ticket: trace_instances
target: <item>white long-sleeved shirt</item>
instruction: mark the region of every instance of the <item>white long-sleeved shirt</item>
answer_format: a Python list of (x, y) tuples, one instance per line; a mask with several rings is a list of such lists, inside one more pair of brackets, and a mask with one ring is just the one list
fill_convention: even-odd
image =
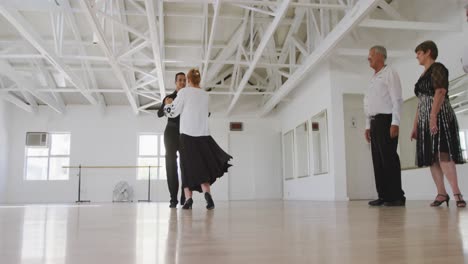
[(402, 95), (402, 89), (400, 79), (398, 73), (389, 66), (386, 66), (382, 69), (373, 75), (364, 98), (364, 109), (366, 116), (366, 129), (370, 129), (370, 121), (372, 116), (379, 114), (392, 114), (392, 125), (400, 125), (401, 106), (403, 102)]
[(210, 136), (208, 120), (209, 112), (208, 108), (209, 100), (209, 95), (203, 90), (199, 88), (187, 87), (178, 92), (177, 96), (173, 102), (164, 107), (164, 111), (166, 116), (173, 118), (180, 115), (180, 133), (195, 137), (202, 136)]

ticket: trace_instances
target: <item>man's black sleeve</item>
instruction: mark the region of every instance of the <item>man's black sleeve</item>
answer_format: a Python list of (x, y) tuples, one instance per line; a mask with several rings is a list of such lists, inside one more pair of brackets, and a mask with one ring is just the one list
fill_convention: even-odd
[(167, 97), (167, 95), (163, 100), (161, 104), (160, 108), (159, 108), (157, 113), (158, 117), (163, 117), (164, 115), (164, 106), (165, 106), (164, 102)]

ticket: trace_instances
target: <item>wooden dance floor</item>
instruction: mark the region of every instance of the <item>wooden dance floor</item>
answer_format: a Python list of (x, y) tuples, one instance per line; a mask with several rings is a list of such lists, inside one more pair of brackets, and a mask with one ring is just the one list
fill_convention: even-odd
[(110, 264), (157, 263), (223, 264), (234, 263), (276, 263), (281, 264), (304, 263), (451, 263), (467, 263), (468, 241), (468, 210), (458, 209), (451, 202), (451, 207), (429, 208), (429, 201), (408, 201), (406, 208), (369, 208), (366, 202), (254, 201), (238, 202), (218, 202), (215, 211), (207, 211), (202, 202), (195, 202), (193, 210), (169, 209), (167, 203), (134, 204), (48, 205), (13, 206), (0, 206), (0, 264), (30, 263), (77, 264), (106, 263)]

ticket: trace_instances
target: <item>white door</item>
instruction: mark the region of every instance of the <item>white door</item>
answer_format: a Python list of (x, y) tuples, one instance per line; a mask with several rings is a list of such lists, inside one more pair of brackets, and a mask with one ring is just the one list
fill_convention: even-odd
[(348, 197), (353, 200), (364, 199), (372, 199), (377, 197), (373, 169), (370, 144), (366, 142), (364, 137), (365, 125), (365, 118), (363, 106), (363, 95), (344, 95), (343, 101), (344, 103), (344, 115), (346, 160), (347, 180), (348, 190)]
[(229, 170), (229, 200), (251, 200), (255, 199), (255, 177), (254, 173), (255, 159), (262, 157), (255, 157), (253, 146), (253, 137), (242, 133), (243, 132), (234, 132), (229, 134), (229, 153), (234, 157), (231, 162), (233, 166)]

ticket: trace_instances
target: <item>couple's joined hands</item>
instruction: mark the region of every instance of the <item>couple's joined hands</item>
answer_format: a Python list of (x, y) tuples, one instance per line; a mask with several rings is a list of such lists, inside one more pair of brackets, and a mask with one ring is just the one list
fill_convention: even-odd
[(164, 104), (167, 105), (172, 103), (173, 101), (173, 99), (168, 97), (164, 100)]

